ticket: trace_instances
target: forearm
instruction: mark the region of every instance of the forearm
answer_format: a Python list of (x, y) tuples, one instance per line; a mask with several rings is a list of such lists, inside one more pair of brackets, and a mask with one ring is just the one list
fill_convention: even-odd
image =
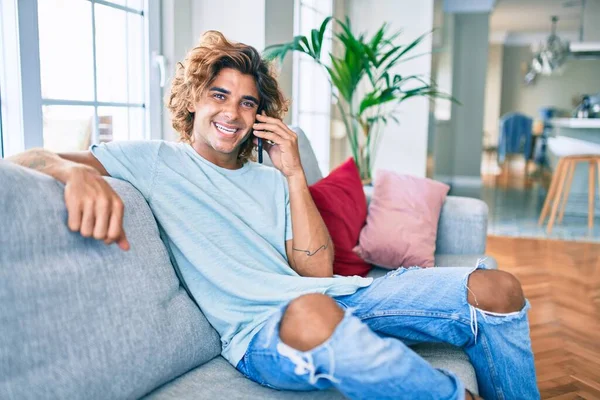
[(303, 276), (318, 277), (333, 277), (334, 246), (326, 226), (312, 198), (304, 174), (296, 176), (288, 177), (293, 235), (293, 247), (291, 263), (297, 273)]
[(84, 166), (80, 164), (64, 159), (57, 155), (49, 151), (41, 149), (32, 149), (7, 158), (6, 160), (25, 167), (33, 169), (51, 176), (65, 184), (73, 167), (81, 167), (88, 168), (93, 172), (93, 168)]

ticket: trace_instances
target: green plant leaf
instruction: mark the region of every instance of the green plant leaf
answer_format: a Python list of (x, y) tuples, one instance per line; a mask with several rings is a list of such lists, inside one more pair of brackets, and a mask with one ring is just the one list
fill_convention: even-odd
[(352, 77), (348, 67), (343, 61), (337, 58), (332, 57), (332, 64), (331, 68), (328, 68), (333, 83), (335, 84), (343, 98), (349, 103), (351, 103), (352, 96), (353, 92)]
[(294, 37), (292, 41), (287, 43), (277, 44), (266, 47), (263, 52), (263, 56), (268, 60), (272, 60), (278, 58), (281, 60), (283, 60), (289, 51), (297, 51), (301, 52), (310, 56), (317, 61), (320, 61), (315, 55), (311, 48), (307, 38), (301, 35), (299, 35)]
[(395, 65), (400, 59), (401, 57), (414, 48), (427, 36), (432, 32), (430, 31), (420, 36), (408, 45), (404, 47), (403, 48), (390, 62), (384, 67), (384, 69), (388, 69)]
[(368, 48), (372, 50), (377, 50), (384, 36), (385, 32), (387, 28), (387, 23), (384, 23), (381, 27), (375, 34), (369, 43), (369, 44)]
[(395, 46), (386, 53), (379, 59), (375, 65), (378, 68), (388, 59), (393, 56), (396, 52), (399, 52), (402, 48), (402, 46)]
[(287, 53), (288, 49), (287, 50), (288, 44), (274, 44), (276, 45), (271, 45), (265, 48), (263, 52), (263, 57), (268, 60), (279, 59), (283, 59)]
[[(317, 36), (319, 45), (318, 49), (315, 48), (315, 52), (318, 58), (322, 57), (321, 56), (321, 53), (324, 35), (328, 24), (334, 18), (331, 16), (327, 16), (324, 20), (319, 28)], [(313, 41), (315, 40), (314, 37), (314, 33), (313, 36)]]
[(322, 41), (321, 43), (321, 38), (319, 38), (319, 32), (316, 28), (311, 30), (312, 50), (316, 58), (318, 59), (321, 51), (321, 47)]
[(361, 102), (359, 107), (358, 116), (360, 116), (368, 109), (374, 106), (379, 106), (394, 100), (398, 98), (396, 94), (398, 88), (394, 87), (389, 87), (382, 90), (376, 90), (371, 92), (366, 95)]

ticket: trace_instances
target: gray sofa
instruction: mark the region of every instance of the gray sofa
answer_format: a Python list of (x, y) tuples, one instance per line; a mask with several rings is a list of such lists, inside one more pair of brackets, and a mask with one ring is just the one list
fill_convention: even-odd
[[(160, 237), (160, 231), (150, 209), (138, 191), (126, 182), (107, 178), (126, 204), (124, 224), (132, 248), (128, 253), (69, 231), (66, 225), (67, 216), (63, 198), (64, 185), (43, 174), (0, 160), (0, 398), (5, 399), (168, 399), (342, 399), (341, 394), (334, 390), (319, 392), (282, 392), (263, 387), (247, 379), (221, 357), (219, 336), (187, 293), (170, 261), (169, 253)], [(436, 259), (438, 266), (473, 266), (485, 250), (487, 215), (487, 205), (475, 199), (448, 197), (441, 214)], [(414, 348), (435, 366), (455, 371), (470, 390), (477, 391), (476, 377), (466, 356), (460, 349), (438, 344), (425, 344)], [(316, 162), (306, 138), (302, 134), (300, 143), (302, 158), (310, 184), (320, 179)], [(386, 272), (376, 267), (370, 275), (377, 276)], [(488, 268), (495, 268), (494, 260), (487, 259)]]

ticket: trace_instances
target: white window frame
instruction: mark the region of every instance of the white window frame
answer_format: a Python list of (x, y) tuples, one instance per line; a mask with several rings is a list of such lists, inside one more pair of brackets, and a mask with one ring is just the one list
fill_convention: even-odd
[(19, 28), (17, 12), (17, 0), (0, 0), (0, 89), (1, 103), (2, 143), (3, 157), (23, 151), (24, 147), (24, 131), (22, 113), (21, 78), (21, 66), (19, 54)]
[[(0, 87), (2, 98), (2, 112), (4, 156), (9, 156), (34, 147), (43, 147), (43, 123), (42, 106), (51, 105), (82, 106), (94, 106), (93, 142), (97, 142), (98, 130), (98, 122), (97, 107), (142, 107), (146, 109), (144, 131), (146, 139), (162, 139), (161, 113), (162, 103), (162, 86), (164, 82), (164, 69), (160, 69), (160, 1), (145, 0), (143, 12), (103, 0), (80, 0), (92, 3), (92, 34), (94, 81), (94, 101), (80, 101), (60, 99), (43, 99), (41, 93), (38, 17), (38, 0), (0, 0), (0, 21), (2, 40), (6, 45), (0, 48), (0, 54), (5, 61), (0, 66)], [(145, 100), (144, 104), (108, 102), (97, 101), (95, 34), (95, 4), (99, 4), (144, 16), (145, 38), (145, 70), (140, 72), (145, 75)], [(10, 57), (4, 57), (7, 53)]]
[[(304, 55), (294, 51), (293, 56), (293, 81), (292, 124), (304, 129), (300, 124), (301, 116), (305, 118), (312, 116), (325, 116), (328, 121), (331, 122), (331, 102), (323, 109), (318, 109), (304, 110), (300, 109), (300, 90), (311, 90), (320, 96), (325, 96), (331, 99), (332, 93), (331, 85), (325, 88), (308, 85), (301, 86), (303, 71), (303, 64), (315, 61), (310, 61), (306, 60)], [(310, 132), (310, 130), (305, 130), (306, 135), (313, 145), (313, 149), (323, 176), (328, 176), (330, 168), (330, 138), (331, 132), (330, 123), (327, 126), (327, 139), (323, 146), (319, 145), (315, 146), (318, 140), (311, 140), (311, 136), (319, 135), (319, 132)], [(333, 14), (333, 0), (318, 0), (321, 6), (329, 1), (328, 9), (329, 13), (324, 13), (314, 8), (304, 0), (294, 0), (294, 35), (300, 35), (304, 28), (301, 16), (303, 9), (307, 9), (321, 17), (321, 20)], [(332, 40), (331, 27), (331, 22), (325, 34), (325, 40)], [(309, 28), (319, 28), (319, 26), (310, 26)], [(331, 48), (331, 44), (327, 47)]]

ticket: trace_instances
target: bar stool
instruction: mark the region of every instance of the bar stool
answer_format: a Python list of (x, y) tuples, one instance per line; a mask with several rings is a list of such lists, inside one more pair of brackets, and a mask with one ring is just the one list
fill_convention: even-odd
[(587, 162), (589, 166), (588, 187), (588, 228), (592, 230), (594, 223), (595, 181), (594, 166), (598, 167), (598, 181), (600, 186), (600, 144), (596, 144), (577, 139), (561, 136), (548, 139), (548, 146), (551, 151), (560, 158), (556, 170), (553, 175), (550, 187), (543, 206), (538, 225), (542, 226), (550, 210), (550, 216), (547, 228), (547, 234), (551, 233), (560, 205), (560, 210), (558, 218), (558, 224), (562, 221), (572, 182), (575, 170), (578, 164), (582, 162)]

